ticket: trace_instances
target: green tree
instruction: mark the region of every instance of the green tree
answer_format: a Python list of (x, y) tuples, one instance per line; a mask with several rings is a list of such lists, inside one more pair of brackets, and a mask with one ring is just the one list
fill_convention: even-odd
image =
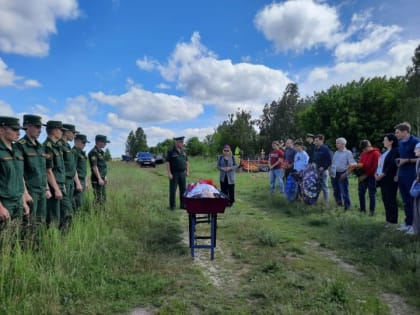
[(407, 121), (411, 122), (413, 129), (413, 133), (420, 137), (420, 45), (418, 45), (416, 49), (412, 58), (412, 65), (407, 68), (406, 78), (406, 82), (405, 97), (406, 97), (404, 106), (401, 112), (401, 120)]
[(131, 157), (135, 157), (138, 152), (148, 151), (147, 140), (147, 138), (142, 128), (138, 127), (135, 132), (131, 131), (130, 132), (127, 138), (126, 145), (126, 154), (130, 156)]
[(258, 125), (260, 129), (259, 140), (260, 146), (266, 150), (270, 150), (272, 141), (275, 140), (290, 138), (294, 139), (301, 135), (297, 121), (297, 113), (302, 107), (302, 101), (299, 96), (298, 85), (294, 83), (289, 83), (286, 88), (281, 99), (277, 101), (273, 101), (270, 105), (266, 104), (264, 107), (262, 115), (258, 121)]
[(168, 151), (168, 150), (174, 146), (174, 140), (170, 139), (167, 139), (162, 142), (158, 143), (155, 147), (150, 148), (150, 151), (155, 154), (163, 154), (163, 155), (165, 158)]
[(212, 144), (212, 152), (220, 152), (224, 144), (229, 144), (233, 149), (237, 146), (241, 148), (245, 154), (254, 154), (258, 151), (257, 140), (257, 133), (255, 129), (256, 121), (252, 121), (250, 112), (239, 110), (234, 114), (229, 114), (228, 119), (223, 122), (217, 127), (215, 132), (211, 138)]
[(206, 152), (206, 145), (199, 140), (198, 137), (193, 137), (189, 139), (186, 144), (186, 148), (189, 155), (194, 156), (203, 156)]
[(112, 160), (111, 152), (110, 152), (109, 148), (106, 148), (105, 151), (104, 155), (105, 161), (109, 161)]
[(362, 78), (358, 82), (354, 81), (345, 85), (335, 86), (330, 87), (327, 91), (316, 93), (313, 99), (313, 103), (303, 109), (299, 116), (301, 126), (306, 130), (316, 133), (324, 133), (330, 145), (334, 145), (336, 138), (342, 136), (347, 139), (350, 147), (354, 146), (358, 147), (360, 141), (364, 139), (368, 139), (375, 145), (380, 146), (384, 134), (393, 130), (398, 115), (404, 102), (403, 94), (405, 85), (404, 78), (398, 77), (389, 79), (379, 77), (366, 80)]

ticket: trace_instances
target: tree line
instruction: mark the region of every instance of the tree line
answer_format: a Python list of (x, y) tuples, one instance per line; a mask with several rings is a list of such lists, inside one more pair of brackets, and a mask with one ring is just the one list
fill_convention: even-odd
[[(215, 128), (214, 133), (206, 136), (202, 142), (196, 137), (189, 138), (185, 145), (190, 156), (214, 155), (219, 153), (224, 144), (228, 143), (232, 148), (239, 147), (245, 155), (257, 154), (263, 149), (266, 153), (271, 150), (272, 140), (304, 138), (306, 133), (324, 133), (328, 145), (333, 146), (337, 137), (346, 137), (349, 147), (357, 147), (362, 139), (369, 139), (373, 145), (381, 147), (383, 135), (389, 132), (393, 132), (393, 126), (399, 122), (406, 121), (412, 125), (414, 134), (420, 135), (420, 43), (415, 50), (411, 65), (407, 67), (405, 75), (389, 78), (385, 77), (364, 78), (341, 85), (333, 85), (325, 91), (316, 92), (311, 96), (304, 98), (300, 96), (297, 83), (288, 84), (281, 98), (265, 105), (259, 119), (252, 119), (251, 113), (238, 108), (235, 113), (228, 114), (228, 118)], [(165, 154), (169, 148), (173, 146), (173, 139), (167, 139), (153, 147), (147, 147), (147, 138), (142, 128), (138, 127), (135, 132), (131, 131), (126, 141), (126, 153), (133, 157), (140, 151), (150, 151), (156, 154)]]

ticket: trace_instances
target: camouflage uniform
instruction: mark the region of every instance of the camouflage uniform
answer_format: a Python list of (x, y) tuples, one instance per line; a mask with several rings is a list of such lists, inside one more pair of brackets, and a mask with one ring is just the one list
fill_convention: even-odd
[[(24, 169), (24, 159), (22, 153), (19, 149), (16, 144), (12, 143), (10, 150), (0, 138), (0, 202), (2, 203), (3, 207), (7, 209), (12, 220), (21, 219), (23, 214), (23, 207), (22, 198), (24, 191), (23, 171)], [(18, 118), (1, 116), (0, 119), (0, 127), (5, 126), (16, 130), (21, 128)]]
[[(88, 156), (91, 169), (91, 182), (95, 197), (95, 202), (102, 206), (106, 200), (106, 190), (105, 185), (100, 185), (97, 177), (93, 170), (93, 166), (97, 166), (101, 179), (105, 181), (107, 174), (107, 165), (105, 159), (105, 152), (96, 145), (89, 153)], [(105, 143), (109, 143), (106, 136), (100, 135), (95, 136), (95, 141), (101, 141)]]
[[(54, 195), (54, 191), (50, 185), (52, 196), (47, 202), (47, 224), (54, 222), (60, 227), (63, 227), (72, 215), (72, 206), (65, 185), (66, 176), (61, 141), (54, 142), (48, 137), (44, 143), (45, 152), (47, 156), (46, 165), (46, 169), (52, 169), (54, 176), (63, 196), (61, 200), (56, 199)], [(60, 121), (47, 121), (47, 127), (53, 127), (62, 129), (62, 125)]]
[[(39, 141), (35, 139), (34, 142), (26, 135), (16, 143), (20, 150), (22, 151), (24, 159), (24, 178), (28, 192), (31, 196), (33, 201), (30, 205), (30, 216), (32, 221), (45, 223), (47, 214), (46, 205), (46, 188), (47, 184), (46, 169), (46, 154), (43, 146)], [(24, 124), (42, 125), (40, 116), (32, 115), (24, 115), (23, 120)]]
[[(188, 169), (188, 158), (184, 150), (179, 150), (175, 145), (167, 154), (166, 161), (170, 170), (172, 177), (169, 182), (169, 206), (171, 210), (175, 210), (175, 197), (177, 186), (179, 186), (180, 208), (184, 209), (183, 196), (186, 189), (186, 177)], [(176, 141), (183, 141), (184, 137), (173, 138)]]
[[(87, 157), (86, 152), (81, 149), (74, 146), (72, 150), (74, 156), (76, 167), (77, 172), (80, 183), (83, 189), (84, 190), (80, 192), (75, 190), (73, 199), (74, 209), (77, 210), (83, 205), (84, 193), (86, 185), (87, 165)], [(87, 140), (86, 135), (78, 134), (74, 140), (79, 140), (85, 143), (90, 143)]]

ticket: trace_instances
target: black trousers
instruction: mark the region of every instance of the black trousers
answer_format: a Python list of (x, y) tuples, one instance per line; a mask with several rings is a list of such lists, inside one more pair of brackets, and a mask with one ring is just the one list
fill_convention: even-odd
[(393, 180), (392, 178), (388, 178), (384, 177), (380, 182), (380, 186), (383, 204), (385, 209), (386, 221), (390, 223), (398, 223), (398, 212), (397, 197), (398, 183)]
[(184, 171), (182, 172), (174, 172), (172, 173), (173, 177), (169, 182), (169, 205), (171, 209), (175, 209), (176, 202), (175, 198), (177, 186), (179, 186), (180, 206), (180, 208), (184, 209), (183, 196), (184, 195), (186, 188), (186, 172)]
[(235, 184), (230, 184), (229, 185), (227, 176), (225, 176), (224, 182), (220, 181), (221, 191), (229, 197), (230, 203), (232, 206), (235, 201)]

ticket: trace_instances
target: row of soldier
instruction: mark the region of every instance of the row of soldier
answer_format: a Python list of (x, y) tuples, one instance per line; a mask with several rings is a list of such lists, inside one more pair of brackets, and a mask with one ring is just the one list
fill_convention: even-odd
[[(80, 134), (72, 124), (64, 124), (60, 121), (51, 120), (43, 125), (41, 116), (35, 115), (23, 115), (23, 126), (21, 126), (19, 118), (0, 116), (0, 222), (3, 227), (10, 221), (20, 222), (24, 221), (39, 224), (54, 225), (62, 229), (68, 228), (75, 213), (82, 206), (84, 193), (88, 187), (87, 172), (87, 160), (89, 160), (91, 171), (91, 181), (96, 203), (103, 206), (106, 199), (107, 169), (103, 148), (109, 143), (105, 135), (95, 135), (95, 147), (86, 155), (84, 149), (88, 141), (86, 135)], [(38, 139), (41, 133), (42, 126), (46, 127), (47, 138), (42, 144)], [(21, 129), (25, 129), (25, 135), (19, 139)], [(74, 147), (69, 146), (70, 141), (74, 141)]]

